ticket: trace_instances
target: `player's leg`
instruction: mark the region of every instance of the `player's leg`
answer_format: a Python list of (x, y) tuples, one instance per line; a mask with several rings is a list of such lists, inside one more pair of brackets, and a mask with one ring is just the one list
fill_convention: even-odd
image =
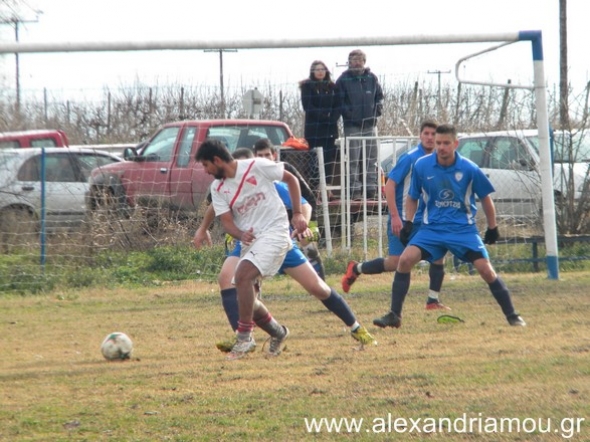
[(282, 352), (285, 347), (285, 341), (289, 335), (289, 331), (287, 327), (280, 324), (276, 320), (261, 301), (257, 299), (254, 305), (254, 310), (253, 319), (256, 325), (271, 336), (267, 341), (268, 345), (267, 347), (266, 342), (262, 349), (266, 351), (268, 356), (277, 356)]
[(525, 322), (520, 316), (513, 306), (509, 290), (503, 280), (497, 275), (490, 262), (488, 253), (479, 234), (475, 233), (454, 233), (454, 239), (455, 243), (450, 246), (450, 251), (464, 261), (471, 262), (484, 281), (487, 283), (492, 294), (500, 306), (510, 325), (517, 326), (526, 326)]
[(429, 269), (429, 280), (430, 278), (429, 291), (425, 308), (428, 310), (452, 310), (444, 304), (440, 301), (440, 293), (445, 274), (444, 267), (444, 258), (430, 264)]
[[(282, 232), (272, 232), (268, 231), (261, 234), (248, 248), (243, 250), (241, 259), (237, 266), (234, 277), (234, 282), (237, 292), (239, 315), (237, 334), (237, 341), (228, 356), (230, 360), (238, 359), (246, 355), (255, 345), (251, 335), (255, 325), (254, 318), (255, 309), (261, 308), (256, 302), (254, 286), (256, 280), (262, 276), (271, 276), (277, 273), (292, 242), (288, 231)], [(287, 330), (281, 328), (285, 335), (281, 333), (274, 337), (281, 339), (286, 338)]]
[(411, 270), (420, 260), (436, 261), (443, 258), (447, 250), (445, 247), (439, 244), (439, 235), (423, 227), (414, 235), (400, 257), (395, 275), (393, 281), (392, 286), (390, 311), (382, 317), (373, 320), (373, 324), (383, 328), (388, 327), (399, 328), (401, 324), (402, 310), (404, 301), (410, 286), (410, 280)]
[(393, 234), (391, 227), (391, 218), (388, 217), (387, 229), (388, 235), (388, 256), (385, 258), (377, 258), (373, 260), (359, 263), (355, 261), (350, 261), (347, 266), (347, 269), (341, 280), (342, 289), (345, 293), (349, 293), (351, 287), (361, 274), (380, 274), (386, 272), (391, 272), (396, 271), (399, 258), (404, 249), (404, 245), (400, 242), (398, 237)]
[(332, 289), (319, 277), (298, 247), (294, 247), (291, 251), (289, 251), (281, 268), (282, 272), (290, 276), (302, 286), (308, 293), (321, 301), (327, 309), (333, 313), (339, 318), (350, 328), (352, 337), (363, 344), (369, 344), (374, 342), (374, 338), (370, 335), (366, 329), (360, 325), (351, 309), (342, 296)]
[(218, 283), (220, 288), (222, 304), (229, 323), (235, 333), (238, 327), (239, 313), (237, 299), (237, 292), (235, 287), (232, 283), (236, 267), (239, 261), (239, 256), (228, 256), (225, 260), (218, 276)]
[[(362, 181), (360, 176), (361, 170), (360, 162), (361, 160), (361, 140), (350, 140), (349, 145), (350, 189), (351, 199), (360, 199), (362, 196)], [(362, 134), (360, 128), (352, 127), (344, 127), (345, 137), (356, 137)]]
[[(487, 256), (475, 259), (471, 261), (483, 280), (487, 283), (492, 294), (501, 308), (509, 324), (513, 326), (525, 326), (526, 324), (514, 307), (511, 298), (509, 290), (505, 283), (496, 273), (487, 257)], [(477, 251), (475, 254), (482, 252)]]
[(402, 309), (404, 301), (410, 285), (410, 280), (411, 270), (415, 264), (419, 262), (422, 258), (422, 250), (415, 246), (408, 246), (404, 251), (400, 257), (397, 269), (393, 279), (391, 295), (391, 304), (389, 312), (379, 318), (373, 319), (373, 324), (382, 328), (388, 327), (399, 328), (401, 325)]

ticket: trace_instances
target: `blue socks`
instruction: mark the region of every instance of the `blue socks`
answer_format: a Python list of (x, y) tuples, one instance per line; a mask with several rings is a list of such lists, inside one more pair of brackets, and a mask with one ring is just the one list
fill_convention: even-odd
[(238, 327), (239, 314), (239, 310), (237, 298), (237, 291), (234, 287), (229, 289), (225, 289), (221, 291), (222, 304), (227, 317), (229, 323), (233, 330), (236, 331)]
[(332, 312), (337, 316), (349, 327), (353, 326), (356, 321), (355, 315), (354, 314), (344, 299), (333, 289), (331, 289), (331, 295), (326, 299), (321, 301), (326, 307), (326, 308)]

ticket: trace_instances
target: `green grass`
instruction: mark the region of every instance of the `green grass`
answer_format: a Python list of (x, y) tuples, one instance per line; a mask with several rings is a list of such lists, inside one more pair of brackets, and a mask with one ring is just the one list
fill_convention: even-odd
[[(526, 328), (509, 328), (484, 283), (477, 276), (447, 275), (442, 298), (465, 323), (461, 324), (437, 324), (438, 313), (423, 310), (428, 277), (417, 270), (404, 310), (404, 323), (400, 330), (379, 330), (371, 325), (371, 319), (388, 310), (391, 275), (361, 278), (347, 298), (354, 311), (379, 341), (378, 345), (359, 352), (342, 323), (289, 279), (277, 278), (263, 283), (263, 299), (275, 316), (292, 329), (287, 351), (277, 358), (267, 360), (259, 350), (241, 361), (227, 362), (213, 343), (230, 336), (215, 284), (194, 281), (128, 289), (59, 290), (34, 296), (3, 295), (0, 299), (0, 324), (3, 336), (0, 345), (0, 441), (66, 441), (77, 440), (152, 441), (250, 440), (279, 441), (360, 439), (364, 440), (423, 440), (544, 441), (563, 440), (558, 433), (457, 433), (426, 434), (413, 432), (375, 434), (389, 418), (427, 419), (506, 418), (552, 419), (554, 426), (566, 418), (590, 418), (590, 297), (588, 293), (590, 273), (562, 274), (562, 281), (551, 281), (539, 275), (505, 274), (515, 304), (529, 324)], [(111, 331), (125, 331), (136, 343), (132, 360), (124, 362), (106, 362), (98, 349), (103, 338)], [(364, 418), (365, 424), (360, 434), (306, 433), (305, 418)], [(572, 440), (590, 440), (590, 425), (584, 421)], [(260, 350), (265, 337), (259, 329), (255, 333)], [(338, 277), (328, 281), (337, 287)]]

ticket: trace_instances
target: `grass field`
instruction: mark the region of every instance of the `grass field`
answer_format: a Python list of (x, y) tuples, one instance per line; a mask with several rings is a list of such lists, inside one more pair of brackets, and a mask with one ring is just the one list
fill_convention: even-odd
[[(402, 329), (377, 330), (370, 321), (388, 310), (391, 275), (363, 276), (347, 298), (360, 319), (378, 339), (378, 345), (360, 352), (340, 321), (288, 279), (267, 280), (263, 287), (264, 299), (276, 318), (292, 329), (287, 350), (279, 358), (265, 359), (262, 352), (263, 332), (256, 330), (258, 351), (243, 360), (228, 362), (213, 343), (230, 335), (215, 285), (196, 282), (152, 288), (55, 292), (45, 295), (0, 297), (0, 440), (5, 441), (201, 441), (250, 440), (275, 441), (326, 440), (444, 440), (525, 441), (590, 440), (590, 273), (563, 273), (561, 281), (551, 281), (541, 274), (511, 274), (504, 277), (512, 291), (514, 303), (528, 324), (525, 328), (509, 327), (484, 283), (477, 276), (447, 275), (442, 297), (465, 322), (461, 324), (437, 324), (438, 313), (424, 311), (427, 275), (416, 273), (405, 305)], [(136, 343), (132, 359), (125, 362), (106, 362), (98, 349), (104, 336), (113, 331), (125, 331)], [(307, 431), (312, 419), (333, 418), (343, 424), (340, 430)], [(340, 286), (336, 276), (328, 281), (336, 287)]]

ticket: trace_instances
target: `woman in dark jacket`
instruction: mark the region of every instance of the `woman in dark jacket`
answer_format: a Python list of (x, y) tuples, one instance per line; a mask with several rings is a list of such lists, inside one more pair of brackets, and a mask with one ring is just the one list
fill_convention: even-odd
[[(309, 78), (300, 82), (301, 96), (302, 105), (305, 112), (305, 123), (304, 136), (311, 148), (319, 147), (323, 148), (327, 184), (331, 184), (337, 153), (335, 141), (338, 136), (338, 127), (337, 123), (340, 116), (339, 111), (338, 97), (335, 92), (335, 84), (332, 80), (328, 68), (322, 61), (316, 60), (311, 63)], [(319, 175), (316, 162), (313, 175), (317, 184)]]

